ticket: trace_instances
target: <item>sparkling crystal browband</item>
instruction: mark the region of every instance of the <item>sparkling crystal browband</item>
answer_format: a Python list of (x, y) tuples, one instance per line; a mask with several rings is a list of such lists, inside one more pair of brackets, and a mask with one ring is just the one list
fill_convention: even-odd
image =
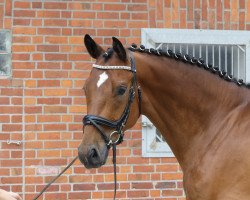
[(94, 64), (93, 65), (94, 68), (103, 69), (116, 69), (127, 70), (131, 71), (131, 67), (129, 66), (106, 66)]

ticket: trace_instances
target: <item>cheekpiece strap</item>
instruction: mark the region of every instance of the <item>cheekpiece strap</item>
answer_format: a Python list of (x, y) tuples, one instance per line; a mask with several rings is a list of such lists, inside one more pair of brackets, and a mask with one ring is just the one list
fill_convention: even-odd
[(94, 64), (92, 65), (94, 68), (101, 69), (106, 69), (104, 70), (111, 69), (116, 69), (123, 70), (127, 70), (131, 71), (131, 67), (129, 66), (106, 66)]

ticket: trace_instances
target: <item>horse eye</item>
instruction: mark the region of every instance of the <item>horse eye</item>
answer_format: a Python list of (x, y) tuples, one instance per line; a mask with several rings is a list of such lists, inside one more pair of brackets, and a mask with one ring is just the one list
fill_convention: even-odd
[(121, 96), (122, 95), (126, 92), (127, 88), (123, 86), (121, 86), (117, 88), (116, 94)]

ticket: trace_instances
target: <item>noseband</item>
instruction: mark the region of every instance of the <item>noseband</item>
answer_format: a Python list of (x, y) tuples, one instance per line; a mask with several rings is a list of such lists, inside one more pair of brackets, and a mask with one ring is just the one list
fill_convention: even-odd
[[(93, 64), (93, 67), (99, 69), (105, 70), (109, 69), (118, 70), (127, 70), (131, 71), (133, 75), (132, 80), (131, 86), (129, 90), (129, 95), (127, 104), (121, 116), (118, 120), (114, 121), (99, 116), (87, 114), (83, 119), (83, 122), (84, 126), (91, 125), (93, 125), (98, 131), (102, 137), (106, 144), (109, 150), (112, 145), (113, 149), (113, 153), (114, 175), (114, 200), (116, 197), (116, 187), (117, 183), (116, 176), (116, 145), (120, 144), (123, 140), (124, 135), (124, 131), (123, 130), (128, 120), (131, 108), (131, 104), (132, 104), (135, 98), (135, 94), (136, 88), (138, 93), (139, 109), (139, 114), (141, 114), (141, 90), (137, 83), (136, 76), (136, 69), (135, 60), (133, 55), (131, 52), (130, 59), (131, 66), (104, 66)], [(114, 129), (114, 131), (110, 133), (109, 137), (107, 136), (102, 127), (103, 126), (105, 126)], [(117, 135), (118, 137), (117, 138), (113, 140), (112, 137)]]

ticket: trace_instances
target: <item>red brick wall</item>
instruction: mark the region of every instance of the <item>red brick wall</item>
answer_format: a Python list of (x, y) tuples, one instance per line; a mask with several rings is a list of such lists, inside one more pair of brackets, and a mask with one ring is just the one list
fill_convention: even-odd
[[(22, 193), (25, 199), (30, 199), (56, 174), (77, 154), (77, 148), (82, 136), (82, 127), (81, 120), (86, 111), (85, 98), (81, 89), (89, 72), (92, 61), (86, 52), (83, 42), (84, 33), (89, 33), (101, 44), (105, 46), (110, 45), (112, 36), (117, 36), (127, 45), (133, 42), (140, 43), (140, 28), (179, 28), (228, 29), (250, 29), (250, 1), (241, 0), (237, 1), (223, 0), (127, 0), (65, 1), (0, 0), (0, 28), (8, 29), (12, 31), (13, 40), (12, 44), (12, 77), (0, 79), (0, 141), (0, 187), (5, 189)], [(180, 168), (174, 158), (141, 158), (141, 127), (139, 122), (132, 130), (126, 133), (125, 142), (118, 149), (118, 199), (154, 199), (185, 200), (182, 188), (182, 176)], [(107, 165), (99, 169), (87, 170), (78, 162), (65, 173), (45, 194), (43, 198), (48, 200), (63, 199), (111, 199), (113, 195), (113, 170), (110, 157)], [(23, 141), (20, 146), (5, 143), (10, 139)]]

